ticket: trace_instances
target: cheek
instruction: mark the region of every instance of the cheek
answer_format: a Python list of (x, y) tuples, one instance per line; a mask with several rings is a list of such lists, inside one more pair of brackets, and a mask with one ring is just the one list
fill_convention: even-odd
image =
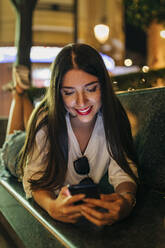
[(63, 100), (64, 106), (68, 108), (73, 106), (74, 102), (74, 100), (70, 98), (63, 97)]
[(73, 108), (74, 106), (74, 102), (73, 98), (72, 100), (67, 98), (67, 100), (64, 96), (63, 99), (64, 106), (66, 111), (70, 113), (72, 117), (76, 117), (76, 113), (75, 115)]
[(96, 104), (101, 105), (101, 93), (97, 93), (96, 95), (91, 98), (91, 102), (92, 101)]

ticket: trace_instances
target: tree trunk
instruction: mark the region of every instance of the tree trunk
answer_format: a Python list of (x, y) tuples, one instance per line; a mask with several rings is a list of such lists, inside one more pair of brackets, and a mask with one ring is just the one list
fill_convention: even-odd
[(30, 70), (31, 65), (30, 56), (30, 51), (32, 44), (32, 25), (33, 11), (36, 5), (37, 1), (37, 0), (11, 0), (11, 1), (15, 8), (17, 17), (16, 30), (15, 46), (17, 47), (16, 65), (20, 64), (23, 65), (27, 66)]
[(17, 12), (17, 16), (16, 33), (15, 46), (17, 47), (17, 51), (16, 64), (26, 65), (26, 66), (30, 67), (30, 51), (32, 44), (32, 27), (31, 29), (32, 23), (32, 13), (28, 13), (30, 14), (26, 16), (24, 13), (24, 10), (20, 11), (22, 12)]
[(147, 50), (148, 48), (147, 55), (147, 63), (150, 68), (155, 69), (165, 67), (165, 41), (164, 39), (160, 37), (160, 31), (164, 29), (163, 27), (164, 26), (153, 21), (147, 31)]

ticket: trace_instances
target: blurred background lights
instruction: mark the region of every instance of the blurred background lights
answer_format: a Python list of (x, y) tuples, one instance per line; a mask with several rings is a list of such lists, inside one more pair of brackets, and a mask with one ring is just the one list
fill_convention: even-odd
[(61, 51), (62, 48), (58, 47), (40, 47), (36, 46), (31, 48), (31, 52), (30, 55), (31, 61), (36, 62), (52, 62), (60, 51)]
[(107, 69), (107, 70), (112, 71), (115, 67), (115, 63), (113, 59), (107, 55), (102, 53), (100, 53), (102, 57), (104, 62)]
[(16, 47), (0, 47), (0, 63), (8, 63), (13, 62), (13, 58), (17, 57), (16, 56), (16, 54), (17, 50)]
[[(51, 47), (33, 46), (31, 49), (30, 58), (32, 63), (52, 63), (62, 48), (60, 47)], [(0, 47), (0, 63), (11, 63), (15, 62), (16, 58), (16, 55), (17, 51), (16, 47)], [(102, 53), (101, 54), (101, 55), (108, 70), (112, 70), (115, 66), (115, 63), (113, 59), (107, 55)]]
[(149, 71), (149, 67), (147, 66), (143, 66), (142, 69), (143, 72), (146, 73)]
[(127, 66), (132, 66), (133, 63), (131, 59), (125, 59), (124, 61), (124, 65)]
[[(34, 62), (43, 63), (51, 63), (55, 58), (62, 48), (58, 47), (51, 47), (33, 46), (31, 49), (30, 56), (31, 62), (36, 63)], [(15, 62), (16, 58), (17, 48), (15, 47), (0, 47), (0, 63), (11, 63)]]
[(0, 54), (0, 62), (4, 60), (4, 55), (2, 54)]
[(97, 40), (102, 44), (104, 44), (107, 40), (109, 36), (109, 26), (104, 24), (97, 24), (99, 25), (95, 25), (94, 30), (94, 34)]
[(163, 31), (160, 31), (160, 36), (165, 39), (165, 30), (161, 30)]
[(33, 82), (32, 80), (32, 85), (34, 85), (38, 87), (48, 87), (50, 84), (50, 79), (51, 73), (50, 68), (44, 68), (40, 67), (42, 68), (38, 68), (32, 71), (32, 76)]

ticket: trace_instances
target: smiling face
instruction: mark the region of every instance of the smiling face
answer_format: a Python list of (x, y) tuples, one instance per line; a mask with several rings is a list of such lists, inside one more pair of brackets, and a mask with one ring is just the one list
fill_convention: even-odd
[(101, 95), (100, 84), (97, 77), (90, 74), (79, 69), (72, 69), (67, 72), (64, 77), (62, 83), (61, 93), (66, 110), (70, 113), (71, 118), (71, 122), (77, 124), (88, 124), (92, 123), (95, 119), (95, 117), (101, 106)]

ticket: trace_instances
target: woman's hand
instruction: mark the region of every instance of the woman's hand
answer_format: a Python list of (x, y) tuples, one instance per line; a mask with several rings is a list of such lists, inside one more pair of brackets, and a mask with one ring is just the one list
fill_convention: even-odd
[[(109, 225), (111, 225), (116, 222), (122, 219), (123, 219), (129, 215), (132, 209), (131, 205), (127, 199), (119, 194), (115, 193), (111, 194), (104, 194), (100, 195), (100, 199), (86, 199), (82, 200), (86, 203), (94, 205), (92, 206), (94, 207), (82, 206), (81, 207), (82, 211), (81, 212), (83, 216), (91, 222), (98, 226)], [(98, 207), (105, 209), (104, 213), (100, 211), (95, 208)]]
[(47, 211), (51, 217), (57, 220), (68, 223), (73, 223), (77, 222), (78, 219), (81, 215), (82, 217), (81, 210), (81, 205), (74, 205), (74, 203), (85, 198), (85, 196), (86, 195), (82, 194), (71, 196), (67, 187), (68, 186), (66, 186), (62, 188), (57, 198), (53, 200), (52, 198), (49, 202), (49, 207)]

